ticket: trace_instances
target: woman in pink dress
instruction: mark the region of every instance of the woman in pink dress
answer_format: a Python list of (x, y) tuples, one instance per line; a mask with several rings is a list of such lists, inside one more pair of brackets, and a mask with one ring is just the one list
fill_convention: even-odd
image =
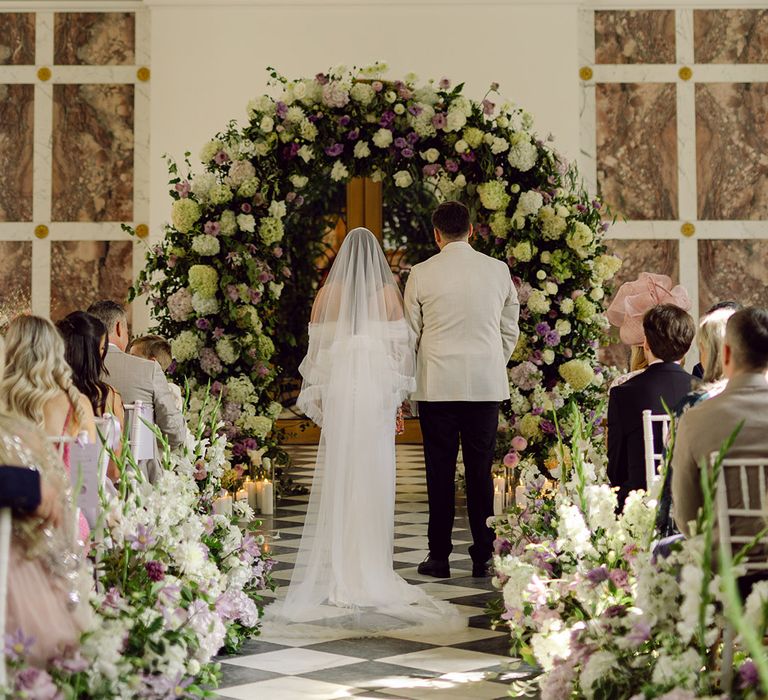
[[(8, 414), (5, 407), (0, 404), (0, 461), (4, 466), (37, 470), (43, 483), (55, 493), (58, 503), (55, 511), (62, 514), (56, 525), (33, 514), (13, 514), (9, 563), (6, 629), (0, 631), (32, 641), (27, 660), (41, 667), (65, 649), (77, 646), (82, 631), (88, 624), (88, 593), (89, 581), (83, 570), (81, 548), (75, 543), (74, 522), (69, 481), (62, 464), (43, 432), (26, 420)], [(0, 367), (2, 363), (2, 344), (0, 340)]]
[[(85, 431), (90, 442), (96, 442), (96, 432), (93, 409), (89, 401), (74, 387), (71, 370), (65, 359), (65, 346), (59, 333), (51, 321), (38, 317), (29, 315), (17, 317), (9, 326), (6, 335), (6, 363), (0, 388), (0, 394), (4, 399), (9, 413), (27, 419), (39, 427), (50, 438), (73, 438)], [(79, 536), (83, 543), (88, 542), (89, 530), (85, 516), (80, 514)], [(60, 454), (69, 475), (69, 444), (61, 442)]]

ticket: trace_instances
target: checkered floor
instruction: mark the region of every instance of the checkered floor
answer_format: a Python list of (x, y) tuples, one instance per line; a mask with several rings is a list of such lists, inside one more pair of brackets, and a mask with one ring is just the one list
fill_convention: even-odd
[[(482, 700), (507, 697), (510, 682), (530, 674), (529, 670), (515, 666), (508, 656), (508, 632), (491, 630), (484, 608), (494, 595), (489, 579), (471, 578), (471, 561), (467, 553), (470, 537), (464, 510), (461, 504), (454, 532), (455, 550), (451, 557), (452, 578), (440, 580), (419, 576), (416, 566), (426, 555), (427, 498), (421, 445), (398, 445), (398, 457), (394, 566), (407, 581), (424, 587), (432, 596), (452, 602), (468, 619), (468, 627), (460, 632), (427, 638), (407, 634), (365, 639), (347, 637), (342, 629), (329, 630), (327, 639), (306, 641), (269, 634), (247, 643), (239, 656), (221, 656), (223, 679), (219, 698), (286, 700), (290, 699), (375, 698), (442, 698)], [(278, 563), (274, 574), (279, 583), (288, 585), (299, 542), (308, 496), (283, 499), (273, 521), (264, 524), (272, 530), (272, 550)], [(310, 485), (316, 447), (295, 446), (290, 448), (294, 465), (292, 476), (299, 482)]]

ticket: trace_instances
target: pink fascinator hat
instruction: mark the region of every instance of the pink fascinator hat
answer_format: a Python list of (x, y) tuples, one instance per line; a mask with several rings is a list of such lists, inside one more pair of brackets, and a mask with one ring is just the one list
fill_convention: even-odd
[(641, 345), (644, 339), (643, 317), (648, 310), (659, 304), (673, 304), (687, 311), (691, 308), (691, 302), (687, 292), (681, 285), (673, 286), (671, 278), (665, 275), (642, 272), (636, 281), (627, 282), (622, 285), (607, 310), (606, 315), (611, 324), (619, 328), (622, 342), (628, 345)]

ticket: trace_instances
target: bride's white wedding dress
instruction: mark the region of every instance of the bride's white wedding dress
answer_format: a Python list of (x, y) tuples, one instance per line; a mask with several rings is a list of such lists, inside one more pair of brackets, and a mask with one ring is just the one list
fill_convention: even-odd
[(280, 623), (281, 633), (290, 632), (291, 623), (312, 623), (311, 627), (302, 624), (298, 633), (311, 635), (330, 626), (368, 635), (402, 629), (432, 633), (445, 632), (467, 625), (452, 605), (433, 599), (421, 587), (409, 584), (393, 570), (395, 487), (395, 422), (397, 408), (414, 388), (415, 361), (412, 335), (403, 316), (401, 298), (378, 242), (368, 229), (355, 229), (347, 236), (313, 308), (308, 352), (299, 370), (304, 380), (297, 406), (322, 428), (308, 510), (293, 575), (284, 599), (268, 607), (265, 619)]

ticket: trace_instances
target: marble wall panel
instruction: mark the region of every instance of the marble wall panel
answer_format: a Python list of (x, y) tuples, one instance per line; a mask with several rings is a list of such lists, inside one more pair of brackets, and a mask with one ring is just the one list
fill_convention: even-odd
[(133, 181), (134, 139), (133, 128), (134, 106), (134, 87), (130, 85), (60, 85), (54, 85), (52, 203), (52, 221), (130, 221), (133, 217)]
[(132, 283), (132, 241), (51, 241), (51, 318), (55, 321), (62, 318), (72, 311), (84, 309), (98, 299), (111, 299), (123, 302), (127, 301), (128, 291)]
[(617, 215), (636, 220), (673, 220), (678, 218), (677, 138), (676, 114), (677, 110), (675, 85), (670, 83), (597, 83), (596, 90), (597, 131), (596, 137), (598, 190)]
[(768, 83), (708, 83), (696, 85), (696, 131), (698, 218), (704, 220), (757, 220), (768, 219), (768, 130)]
[(135, 14), (130, 12), (118, 13), (103, 13), (83, 12), (81, 13), (56, 13), (54, 21), (54, 64), (67, 65), (132, 65), (135, 61)]
[(32, 243), (28, 241), (0, 241), (0, 329), (17, 315), (29, 311), (31, 307), (31, 284)]
[(735, 300), (745, 305), (756, 305), (768, 307), (768, 240), (748, 240), (702, 240), (698, 242), (700, 306), (702, 312), (718, 302), (726, 300)]
[[(622, 258), (623, 265), (612, 282), (614, 295), (623, 282), (636, 280), (641, 272), (649, 272), (668, 275), (677, 285), (679, 278), (679, 246), (676, 240), (628, 240), (610, 239), (605, 242), (610, 252)], [(614, 365), (624, 370), (628, 369), (629, 349), (619, 341), (617, 330), (612, 328), (612, 337), (617, 341), (600, 350), (601, 361), (608, 365)]]
[(768, 62), (768, 9), (740, 9), (724, 10), (694, 10), (694, 54), (696, 63), (753, 64)]
[(675, 27), (675, 12), (670, 10), (595, 11), (595, 62), (599, 64), (633, 64), (646, 63), (655, 64), (672, 63), (676, 62), (675, 47), (676, 36)]
[(0, 65), (35, 65), (35, 13), (0, 13)]
[(33, 161), (34, 113), (34, 86), (30, 84), (0, 84), (0, 164), (0, 221), (32, 221)]

